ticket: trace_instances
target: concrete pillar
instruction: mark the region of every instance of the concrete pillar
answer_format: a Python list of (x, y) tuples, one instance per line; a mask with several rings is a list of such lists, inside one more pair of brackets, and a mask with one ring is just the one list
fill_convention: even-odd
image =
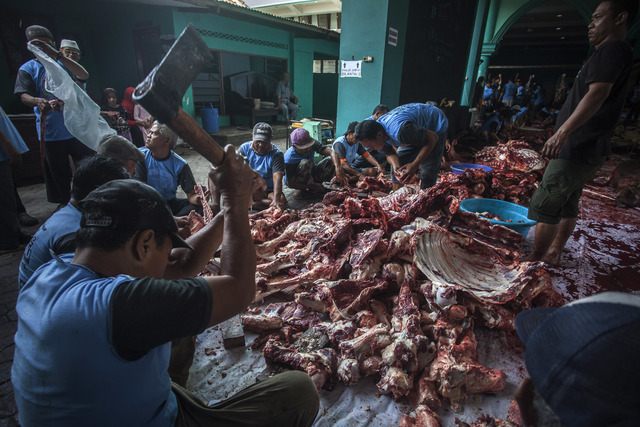
[[(398, 104), (404, 52), (409, 0), (350, 0), (342, 3), (342, 16), (340, 46), (340, 61), (363, 60), (364, 56), (374, 57), (372, 62), (362, 62), (361, 77), (339, 77), (338, 88), (338, 104), (336, 130), (337, 135), (344, 132), (351, 121), (362, 120), (370, 116), (373, 109), (378, 103), (384, 103), (393, 108)], [(388, 43), (389, 27), (397, 30), (398, 36), (394, 46)]]
[(472, 40), (470, 46), (465, 76), (465, 80), (461, 97), (460, 105), (465, 106), (471, 106), (474, 95), (475, 84), (477, 80), (477, 72), (479, 64), (479, 58), (489, 7), (489, 0), (479, 0), (477, 6), (475, 15), (474, 28), (472, 35)]
[(484, 34), (481, 58), (483, 62), (479, 65), (478, 76), (486, 76), (488, 65), (489, 67), (490, 58), (495, 51), (496, 45), (491, 43), (496, 30), (496, 25), (498, 13), (500, 9), (500, 4), (501, 0), (491, 0)]
[(478, 76), (482, 76), (487, 77), (487, 72), (490, 62), (491, 56), (495, 53), (497, 46), (495, 43), (485, 43), (482, 47), (481, 54), (481, 58), (482, 62), (479, 66), (478, 72)]

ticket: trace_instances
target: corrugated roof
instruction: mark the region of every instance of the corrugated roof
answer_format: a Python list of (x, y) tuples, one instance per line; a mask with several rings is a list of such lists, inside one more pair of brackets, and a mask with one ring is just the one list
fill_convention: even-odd
[[(223, 9), (233, 12), (237, 12), (246, 16), (250, 16), (266, 18), (276, 24), (304, 31), (310, 31), (317, 34), (321, 34), (328, 39), (339, 39), (340, 35), (338, 32), (317, 26), (296, 21), (290, 18), (285, 18), (266, 12), (248, 7), (242, 0), (176, 0), (191, 6), (198, 6), (207, 8), (216, 9), (218, 14)], [(240, 1), (244, 6), (235, 3)]]
[(239, 6), (249, 8), (249, 6), (242, 0), (220, 0)]

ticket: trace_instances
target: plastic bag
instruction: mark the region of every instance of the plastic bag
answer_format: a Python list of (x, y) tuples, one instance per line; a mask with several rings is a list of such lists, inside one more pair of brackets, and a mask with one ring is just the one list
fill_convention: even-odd
[(83, 89), (74, 82), (66, 70), (36, 46), (28, 43), (28, 49), (35, 55), (46, 70), (45, 89), (64, 102), (63, 114), (65, 126), (73, 136), (91, 149), (96, 150), (101, 139), (106, 135), (116, 133), (100, 115), (100, 108), (88, 95)]

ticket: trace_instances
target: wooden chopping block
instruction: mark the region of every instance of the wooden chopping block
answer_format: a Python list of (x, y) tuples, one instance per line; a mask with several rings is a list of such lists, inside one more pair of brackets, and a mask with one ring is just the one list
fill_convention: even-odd
[(226, 349), (244, 346), (245, 344), (245, 335), (241, 320), (240, 315), (237, 315), (219, 324), (222, 332), (223, 344)]

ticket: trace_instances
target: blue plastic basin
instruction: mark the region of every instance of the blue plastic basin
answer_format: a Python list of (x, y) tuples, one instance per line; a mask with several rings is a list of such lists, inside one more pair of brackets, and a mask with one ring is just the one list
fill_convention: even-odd
[(500, 200), (483, 198), (464, 199), (460, 204), (460, 208), (465, 211), (475, 213), (482, 213), (487, 212), (498, 215), (501, 218), (512, 222), (503, 221), (487, 218), (492, 224), (499, 224), (518, 232), (526, 238), (529, 229), (536, 224), (536, 221), (527, 218), (528, 208), (512, 203)]
[(488, 166), (477, 164), (462, 163), (458, 163), (456, 164), (451, 164), (450, 167), (452, 171), (456, 174), (461, 174), (466, 169), (482, 169), (487, 172), (492, 172), (493, 170), (494, 169)]

